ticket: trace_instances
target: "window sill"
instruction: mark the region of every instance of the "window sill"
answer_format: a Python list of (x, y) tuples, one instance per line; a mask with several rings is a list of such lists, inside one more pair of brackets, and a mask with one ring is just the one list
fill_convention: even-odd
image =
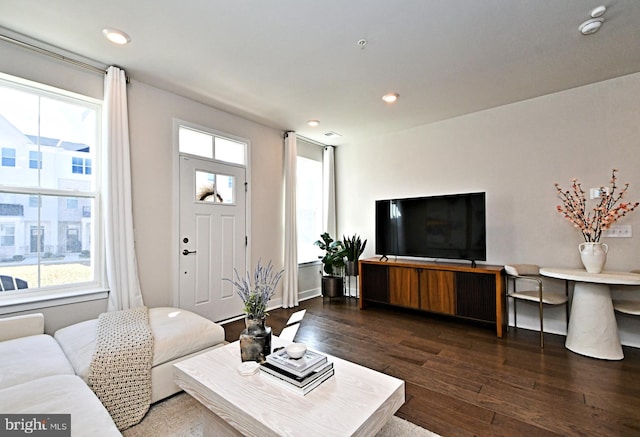
[(109, 291), (106, 289), (84, 289), (80, 290), (71, 290), (48, 292), (29, 295), (16, 293), (9, 296), (0, 296), (0, 315), (33, 310), (49, 307), (64, 305), (95, 300), (107, 299)]

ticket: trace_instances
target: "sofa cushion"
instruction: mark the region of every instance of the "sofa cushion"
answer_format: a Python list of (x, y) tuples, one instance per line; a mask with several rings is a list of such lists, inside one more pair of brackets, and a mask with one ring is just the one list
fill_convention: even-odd
[[(195, 313), (177, 308), (167, 307), (149, 308), (149, 317), (151, 330), (154, 338), (154, 350), (153, 367), (224, 342), (225, 336), (224, 329), (219, 325)], [(87, 381), (89, 368), (95, 346), (97, 319), (74, 324), (56, 331), (54, 337), (59, 343), (79, 376)]]
[(44, 334), (44, 317), (42, 313), (34, 313), (36, 314), (31, 314), (0, 318), (0, 341), (5, 341), (21, 337)]
[(75, 324), (58, 330), (54, 333), (54, 337), (60, 345), (76, 372), (86, 383), (88, 379), (89, 368), (95, 347), (96, 333), (98, 319), (94, 319)]
[(0, 389), (23, 383), (38, 378), (54, 375), (74, 375), (74, 369), (57, 342), (50, 335), (40, 334), (0, 342), (0, 380)]
[(149, 308), (149, 315), (151, 328), (154, 338), (154, 355), (153, 366), (158, 365), (190, 354), (224, 342), (225, 338), (224, 328), (217, 324), (195, 313), (177, 308), (165, 307)]
[(78, 377), (74, 375), (56, 375), (30, 381), (0, 390), (0, 411), (4, 414), (71, 414), (71, 437), (98, 436), (104, 437), (111, 436), (121, 436), (110, 416), (99, 400), (84, 382)]

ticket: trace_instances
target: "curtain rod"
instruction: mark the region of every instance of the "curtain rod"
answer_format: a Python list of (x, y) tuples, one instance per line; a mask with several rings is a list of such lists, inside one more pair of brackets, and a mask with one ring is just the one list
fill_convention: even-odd
[(7, 42), (21, 47), (62, 61), (66, 62), (91, 71), (102, 74), (106, 74), (106, 70), (102, 69), (80, 61), (73, 59), (51, 51), (10, 37), (0, 33), (0, 39)]

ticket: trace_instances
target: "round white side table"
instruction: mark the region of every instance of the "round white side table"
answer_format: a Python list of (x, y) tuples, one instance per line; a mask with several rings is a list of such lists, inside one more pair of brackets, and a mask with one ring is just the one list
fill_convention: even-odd
[(544, 268), (539, 270), (542, 276), (571, 281), (575, 281), (568, 331), (565, 346), (570, 350), (579, 354), (599, 359), (614, 360), (622, 360), (624, 356), (619, 338), (616, 320), (610, 292), (610, 285), (640, 285), (640, 274), (621, 272), (612, 272), (604, 271), (598, 274), (590, 273), (580, 269)]

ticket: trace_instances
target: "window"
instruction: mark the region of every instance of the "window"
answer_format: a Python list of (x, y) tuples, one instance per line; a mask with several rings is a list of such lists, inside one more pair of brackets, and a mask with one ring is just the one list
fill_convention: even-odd
[(42, 169), (42, 153), (37, 151), (29, 151), (29, 168), (34, 169)]
[(178, 125), (178, 136), (179, 152), (239, 165), (246, 165), (247, 143), (220, 136), (212, 132), (207, 132), (183, 125)]
[(323, 190), (322, 147), (298, 139), (297, 176), (296, 188), (297, 192), (296, 200), (297, 212), (297, 241), (298, 263), (304, 263), (318, 261), (321, 250), (312, 243), (319, 239), (323, 229)]
[(4, 225), (0, 225), (0, 246), (5, 247), (13, 247), (15, 244), (15, 225), (6, 225), (2, 224)]
[(6, 75), (0, 73), (0, 135), (4, 142), (2, 149), (2, 164), (5, 168), (0, 175), (0, 205), (5, 205), (0, 211), (0, 274), (11, 276), (27, 281), (29, 288), (2, 293), (0, 299), (10, 293), (36, 293), (45, 294), (58, 290), (99, 288), (103, 260), (95, 255), (101, 251), (94, 249), (94, 244), (101, 241), (97, 236), (98, 185), (93, 175), (92, 166), (99, 163), (101, 102), (82, 96)]
[(91, 175), (91, 159), (85, 158), (76, 157), (72, 157), (72, 173), (77, 174), (84, 174)]
[(16, 150), (12, 148), (8, 148), (4, 147), (2, 149), (2, 166), (9, 167), (15, 167), (16, 165)]
[(218, 174), (214, 174), (197, 170), (195, 173), (195, 185), (196, 201), (202, 202), (221, 203), (233, 204), (235, 202), (234, 195), (234, 183), (235, 179), (233, 176)]

